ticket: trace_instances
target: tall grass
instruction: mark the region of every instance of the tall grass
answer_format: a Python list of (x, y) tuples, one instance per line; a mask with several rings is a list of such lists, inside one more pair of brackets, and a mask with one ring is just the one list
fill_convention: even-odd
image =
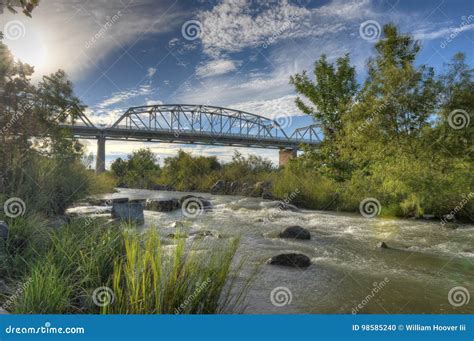
[[(118, 313), (122, 314), (201, 313), (216, 313), (240, 306), (248, 286), (245, 282), (241, 289), (234, 290), (235, 294), (232, 298), (230, 293), (234, 286), (236, 273), (240, 268), (240, 262), (233, 271), (232, 263), (238, 247), (238, 240), (231, 239), (191, 245), (183, 239), (177, 239), (174, 245), (163, 245), (155, 228), (141, 234), (129, 226), (106, 225), (106, 221), (79, 219), (57, 230), (44, 228), (39, 242), (35, 232), (23, 233), (23, 237), (35, 252), (32, 256), (24, 250), (6, 251), (13, 246), (9, 244), (22, 229), (14, 229), (5, 248), (0, 251), (3, 261), (2, 274), (8, 277), (10, 283), (28, 282), (24, 289), (8, 310), (18, 313)], [(97, 306), (93, 299), (94, 290), (104, 286), (112, 289), (114, 299), (110, 305)], [(22, 263), (22, 268), (15, 271), (9, 267)], [(0, 304), (8, 299), (8, 295), (3, 295)]]
[[(177, 313), (195, 314), (200, 313), (215, 313), (224, 308), (220, 303), (224, 303), (225, 308), (230, 308), (229, 294), (232, 286), (231, 282), (226, 288), (226, 283), (229, 278), (232, 261), (237, 250), (238, 240), (230, 240), (221, 245), (195, 245), (186, 249), (184, 240), (180, 238), (175, 246), (167, 247), (162, 245), (156, 231), (152, 230), (141, 237), (133, 234), (126, 234), (125, 239), (126, 250), (124, 259), (116, 264), (112, 284), (113, 290), (116, 295), (116, 301), (113, 305), (104, 307), (103, 312), (133, 314), (162, 313), (166, 314)], [(231, 302), (234, 306), (242, 302), (238, 298), (236, 302)]]

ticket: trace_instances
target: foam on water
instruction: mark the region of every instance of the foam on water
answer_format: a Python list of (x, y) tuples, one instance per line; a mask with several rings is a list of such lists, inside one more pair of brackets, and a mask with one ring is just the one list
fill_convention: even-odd
[[(382, 313), (391, 309), (398, 313), (430, 313), (451, 311), (446, 295), (455, 278), (458, 285), (474, 284), (474, 226), (470, 225), (454, 230), (443, 229), (438, 222), (410, 220), (380, 219), (367, 219), (359, 215), (307, 210), (296, 212), (278, 209), (278, 202), (237, 196), (215, 196), (207, 194), (193, 193), (210, 199), (214, 208), (195, 219), (186, 218), (180, 210), (168, 213), (145, 211), (146, 228), (156, 228), (164, 236), (182, 230), (191, 235), (198, 231), (211, 231), (224, 237), (239, 236), (242, 241), (237, 256), (247, 258), (247, 267), (242, 273), (250, 273), (254, 264), (262, 264), (270, 257), (280, 253), (295, 252), (306, 254), (312, 261), (312, 266), (303, 270), (262, 265), (260, 269), (260, 275), (250, 291), (247, 312), (257, 313), (266, 312), (278, 313), (339, 312), (351, 313), (350, 308), (366, 296), (373, 283), (387, 277), (390, 281), (378, 296), (385, 309), (380, 308), (379, 304), (371, 303), (364, 308), (367, 313)], [(293, 291), (293, 304), (283, 309), (273, 307), (268, 299), (272, 288), (284, 285)], [(178, 198), (189, 193), (151, 191), (122, 189), (114, 197), (149, 198)], [(291, 225), (299, 225), (309, 230), (312, 236), (311, 240), (290, 240), (277, 238), (280, 230)], [(458, 308), (454, 313), (474, 312), (473, 306)], [(393, 249), (378, 249), (376, 244), (383, 240)]]

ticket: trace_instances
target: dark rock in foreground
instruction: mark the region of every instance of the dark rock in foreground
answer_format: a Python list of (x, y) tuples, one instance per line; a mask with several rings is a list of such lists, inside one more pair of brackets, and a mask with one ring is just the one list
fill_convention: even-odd
[(386, 243), (382, 241), (382, 242), (377, 243), (377, 247), (379, 248), (388, 249), (389, 247)]
[(291, 226), (279, 233), (279, 237), (282, 238), (287, 238), (296, 239), (307, 240), (311, 239), (311, 235), (309, 231), (305, 229), (300, 226)]
[(293, 267), (302, 268), (308, 267), (312, 264), (310, 258), (303, 254), (293, 253), (289, 253), (287, 254), (282, 254), (275, 256), (271, 258), (267, 261), (267, 264)]
[(2, 239), (7, 240), (9, 231), (9, 227), (8, 226), (4, 221), (0, 221), (0, 239)]
[(170, 199), (168, 200), (148, 200), (145, 205), (145, 209), (148, 210), (162, 212), (169, 212), (180, 208), (181, 206), (178, 200), (176, 199)]

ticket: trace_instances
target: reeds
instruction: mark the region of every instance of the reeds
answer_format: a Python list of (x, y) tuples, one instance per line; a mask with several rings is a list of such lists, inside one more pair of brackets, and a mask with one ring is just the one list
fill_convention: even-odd
[[(137, 232), (133, 227), (112, 225), (100, 220), (80, 219), (58, 229), (42, 229), (40, 245), (36, 239), (37, 233), (22, 233), (28, 245), (35, 249), (6, 251), (10, 246), (2, 249), (3, 273), (12, 276), (6, 279), (11, 286), (28, 281), (24, 288), (13, 301), (8, 310), (17, 313), (81, 313), (146, 314), (206, 314), (222, 312), (235, 312), (243, 306), (243, 300), (251, 279), (236, 289), (235, 281), (243, 263), (232, 265), (240, 240), (231, 238), (191, 243), (181, 238), (175, 239), (173, 245), (163, 245), (156, 228), (142, 233)], [(110, 300), (104, 304), (97, 304), (96, 288), (107, 288)], [(14, 266), (15, 262), (23, 264), (21, 271), (10, 271), (9, 266)], [(5, 292), (0, 302), (5, 301), (9, 298)], [(22, 229), (19, 225), (12, 234), (19, 233)]]

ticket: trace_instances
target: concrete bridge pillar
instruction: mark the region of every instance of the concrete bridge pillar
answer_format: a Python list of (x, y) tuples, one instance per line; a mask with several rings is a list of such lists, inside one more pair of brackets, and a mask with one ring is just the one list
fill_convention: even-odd
[(99, 173), (105, 172), (105, 145), (106, 139), (103, 135), (98, 137), (97, 145), (96, 166), (96, 174), (101, 174)]
[(283, 166), (287, 164), (288, 163), (290, 159), (296, 158), (297, 154), (297, 150), (295, 149), (280, 149), (279, 152), (279, 166)]

